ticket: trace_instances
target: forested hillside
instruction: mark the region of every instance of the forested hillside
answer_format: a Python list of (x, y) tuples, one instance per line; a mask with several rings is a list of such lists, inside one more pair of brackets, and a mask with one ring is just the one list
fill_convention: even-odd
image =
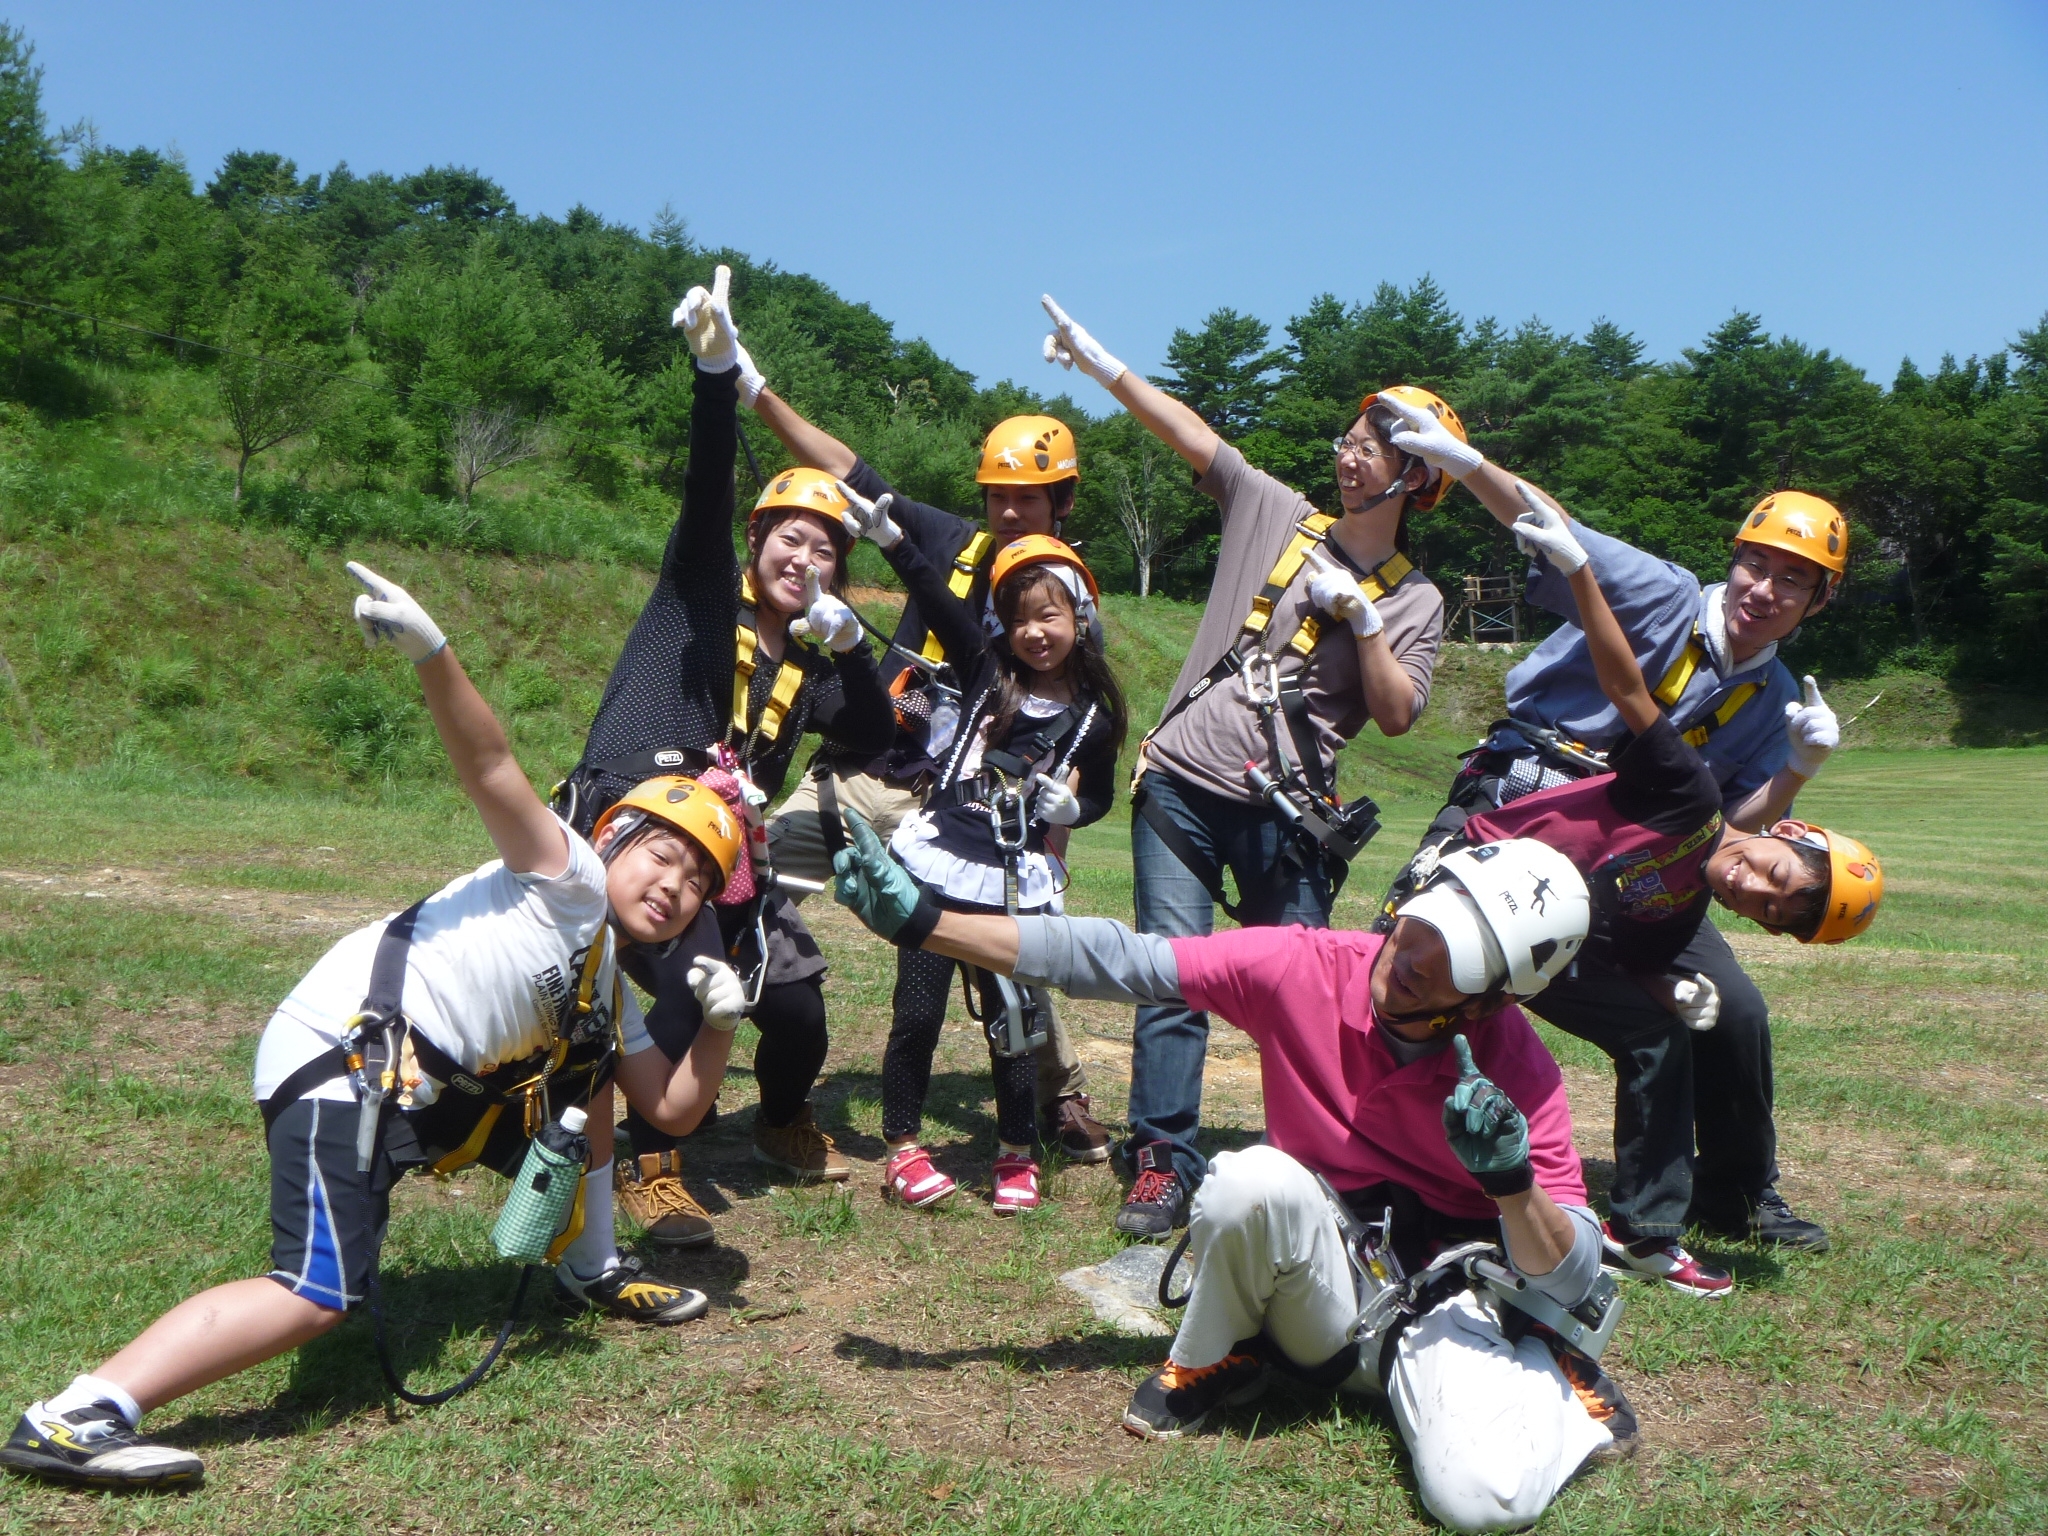
[[(303, 544), (373, 536), (441, 547), (649, 562), (659, 548), (680, 476), (690, 361), (667, 321), (677, 296), (727, 262), (746, 343), (777, 389), (919, 498), (967, 506), (974, 443), (1003, 414), (1043, 409), (1070, 421), (1082, 443), (1086, 476), (1073, 529), (1110, 587), (1140, 588), (1130, 525), (1150, 528), (1154, 588), (1199, 596), (1213, 560), (1215, 513), (1174, 462), (1091, 385), (1048, 398), (1070, 380), (1025, 357), (1012, 381), (984, 386), (873, 311), (767, 259), (699, 245), (677, 211), (640, 233), (579, 207), (562, 219), (522, 214), (489, 176), (470, 169), (307, 173), (276, 152), (237, 151), (207, 174), (153, 148), (115, 148), (86, 128), (52, 132), (28, 38), (0, 32), (0, 532), (70, 527), (166, 497), (219, 518), (280, 526)], [(1461, 316), (1427, 276), (1404, 290), (1359, 272), (1359, 298), (1316, 295), (1276, 338), (1262, 322), (1224, 309), (1173, 337), (1166, 383), (1258, 462), (1327, 504), (1335, 497), (1328, 443), (1369, 387), (1409, 379), (1449, 397), (1489, 456), (1540, 479), (1586, 518), (1708, 574), (1720, 571), (1733, 522), (1765, 490), (1795, 484), (1843, 503), (1859, 530), (1847, 599), (1809, 628), (1798, 659), (1839, 673), (1893, 666), (2007, 678), (2048, 644), (2048, 317), (1993, 357), (1902, 366), (1887, 388), (1841, 359), (1737, 314), (1679, 359), (1655, 362), (1620, 324), (1601, 319), (1582, 334)], [(1456, 494), (1412, 528), (1417, 557), (1454, 598), (1462, 575), (1514, 564), (1513, 550), (1469, 498)], [(774, 440), (758, 430), (750, 440), (763, 472), (778, 466)], [(1083, 316), (1113, 340), (1115, 315)]]

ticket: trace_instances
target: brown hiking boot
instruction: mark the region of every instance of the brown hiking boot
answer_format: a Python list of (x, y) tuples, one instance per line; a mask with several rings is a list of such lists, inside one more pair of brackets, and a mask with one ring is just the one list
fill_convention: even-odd
[(681, 1180), (679, 1154), (673, 1150), (640, 1156), (636, 1161), (615, 1160), (614, 1188), (616, 1201), (644, 1230), (647, 1239), (659, 1247), (676, 1248), (700, 1246), (714, 1241), (714, 1226), (706, 1211), (688, 1191)]
[(1058, 1099), (1044, 1118), (1044, 1141), (1075, 1163), (1094, 1164), (1107, 1161), (1111, 1154), (1112, 1135), (1106, 1128), (1091, 1116), (1092, 1102), (1086, 1094), (1069, 1094)]
[(757, 1111), (754, 1127), (754, 1151), (756, 1159), (801, 1181), (843, 1181), (850, 1177), (853, 1165), (837, 1150), (832, 1138), (816, 1126), (811, 1107), (807, 1102), (788, 1126), (769, 1127)]

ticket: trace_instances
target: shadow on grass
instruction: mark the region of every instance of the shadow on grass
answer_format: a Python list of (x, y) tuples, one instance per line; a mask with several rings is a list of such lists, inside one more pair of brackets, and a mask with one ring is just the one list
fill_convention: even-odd
[[(508, 1310), (520, 1271), (513, 1265), (495, 1264), (488, 1267), (436, 1266), (380, 1277), (392, 1361), (411, 1391), (425, 1393), (449, 1387), (481, 1360)], [(341, 1326), (297, 1350), (287, 1388), (269, 1403), (232, 1412), (191, 1415), (154, 1437), (187, 1448), (287, 1438), (337, 1422), (367, 1407), (399, 1408), (379, 1369), (369, 1308), (357, 1308)], [(544, 1266), (530, 1282), (510, 1341), (480, 1388), (513, 1363), (591, 1354), (602, 1346), (597, 1338), (568, 1326), (574, 1315), (555, 1297), (551, 1274)]]
[(860, 1334), (845, 1333), (834, 1347), (836, 1357), (880, 1370), (946, 1372), (969, 1363), (996, 1363), (1015, 1370), (1048, 1373), (1120, 1370), (1157, 1364), (1163, 1356), (1166, 1341), (1155, 1338), (1127, 1338), (1106, 1333), (1058, 1339), (1039, 1346), (989, 1345), (929, 1351), (903, 1347)]

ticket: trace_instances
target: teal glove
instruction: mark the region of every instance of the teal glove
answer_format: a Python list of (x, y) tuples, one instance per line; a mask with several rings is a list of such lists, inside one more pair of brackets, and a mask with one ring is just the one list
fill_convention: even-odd
[(918, 947), (930, 933), (942, 911), (929, 894), (894, 860), (867, 820), (856, 811), (848, 810), (843, 815), (851, 835), (851, 844), (834, 855), (834, 899), (852, 911), (868, 929), (906, 949)]
[(1443, 1118), (1446, 1137), (1451, 1149), (1488, 1195), (1495, 1198), (1522, 1193), (1532, 1186), (1528, 1121), (1512, 1100), (1477, 1068), (1466, 1036), (1462, 1032), (1453, 1038), (1461, 1073), (1457, 1088), (1445, 1100)]

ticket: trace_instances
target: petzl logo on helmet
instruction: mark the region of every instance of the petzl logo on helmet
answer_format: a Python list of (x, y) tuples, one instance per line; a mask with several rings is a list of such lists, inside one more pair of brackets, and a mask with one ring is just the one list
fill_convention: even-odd
[[(996, 462), (1002, 467), (1008, 469), (1023, 469), (1023, 462), (1012, 448), (1005, 446), (996, 453)], [(1043, 461), (1039, 467), (1044, 468)]]

